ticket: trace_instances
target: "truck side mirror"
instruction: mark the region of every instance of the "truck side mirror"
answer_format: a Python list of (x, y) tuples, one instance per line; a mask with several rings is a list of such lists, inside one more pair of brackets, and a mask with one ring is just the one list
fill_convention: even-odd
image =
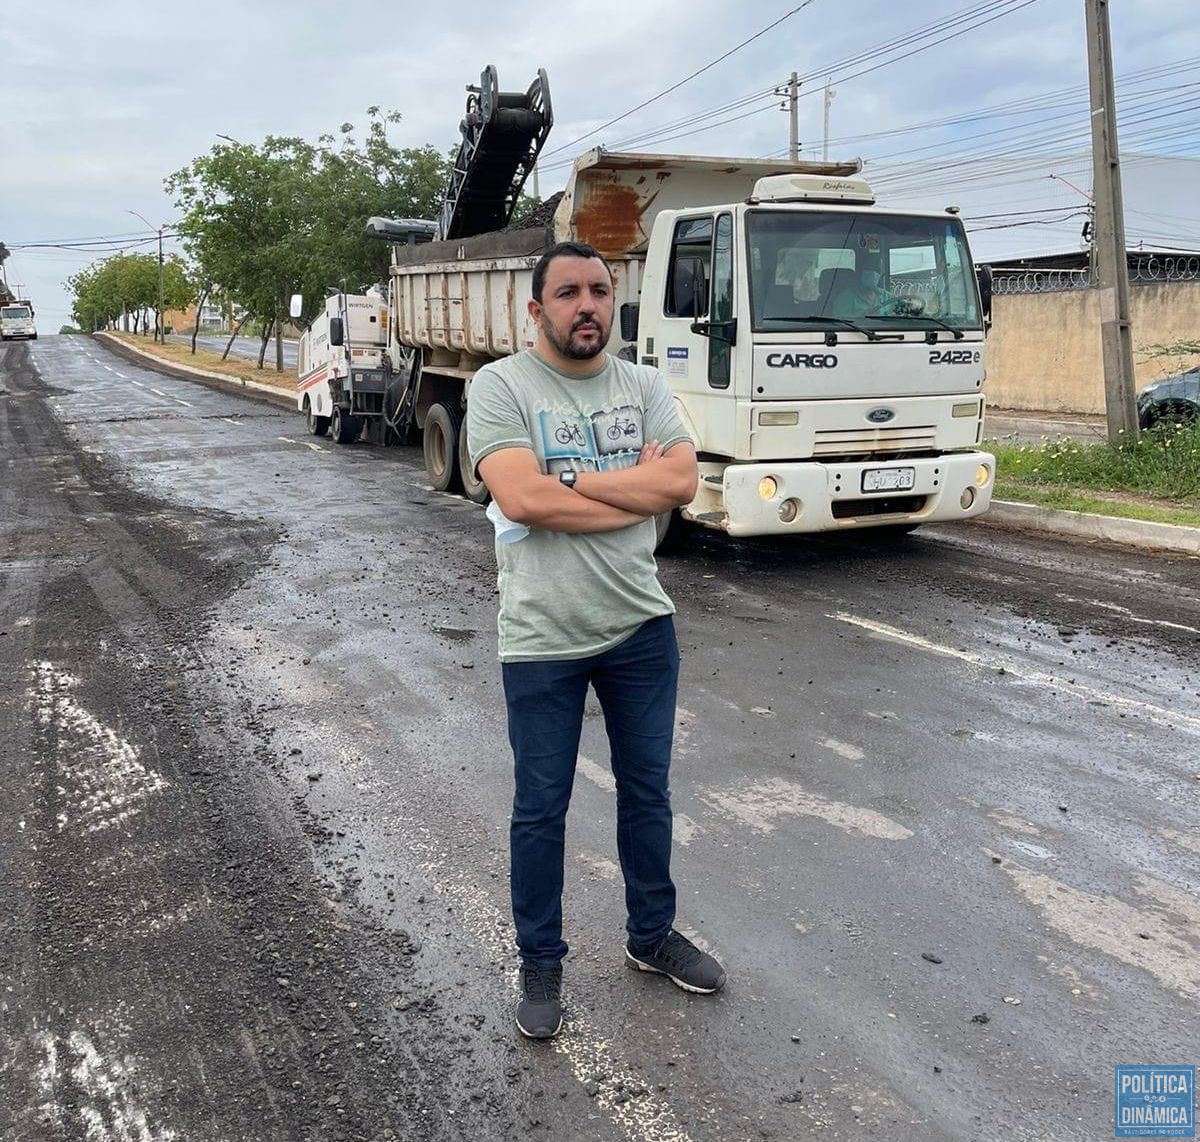
[(289, 316), (294, 320), (300, 318), (303, 312), (303, 294), (293, 294), (290, 299)]
[(621, 340), (628, 342), (636, 342), (638, 337), (638, 331), (640, 307), (640, 303), (634, 302), (626, 302), (621, 305), (619, 315)]
[(329, 319), (329, 342), (331, 346), (339, 346), (343, 345), (344, 341), (343, 320), (339, 317), (335, 317)]

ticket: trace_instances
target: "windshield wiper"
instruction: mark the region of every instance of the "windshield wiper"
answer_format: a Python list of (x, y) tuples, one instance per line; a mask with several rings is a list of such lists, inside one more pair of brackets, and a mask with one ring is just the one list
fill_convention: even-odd
[(962, 340), (964, 336), (964, 331), (936, 317), (930, 315), (913, 313), (892, 313), (890, 314), (866, 314), (865, 317), (873, 319), (885, 320), (894, 319), (928, 321), (951, 332), (956, 340)]
[(873, 330), (859, 325), (849, 320), (842, 318), (822, 316), (810, 316), (796, 319), (800, 321), (823, 324), (836, 324), (850, 329), (866, 336), (869, 341), (880, 340), (879, 334)]

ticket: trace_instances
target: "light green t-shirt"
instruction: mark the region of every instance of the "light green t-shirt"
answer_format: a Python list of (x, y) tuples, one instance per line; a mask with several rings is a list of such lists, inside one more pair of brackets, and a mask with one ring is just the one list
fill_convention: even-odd
[[(565, 471), (608, 471), (635, 465), (644, 442), (657, 439), (665, 448), (690, 439), (678, 416), (667, 382), (656, 369), (608, 356), (595, 375), (579, 379), (558, 372), (530, 350), (487, 364), (475, 374), (468, 392), (466, 425), (471, 462), (476, 465), (489, 454), (504, 448), (531, 448), (544, 474)], [(654, 521), (648, 520), (624, 529), (605, 533), (569, 534), (534, 528), (519, 542), (496, 545), (500, 607), (498, 622), (500, 659), (506, 662), (577, 659), (601, 653), (623, 641), (648, 619), (675, 612), (656, 575)]]

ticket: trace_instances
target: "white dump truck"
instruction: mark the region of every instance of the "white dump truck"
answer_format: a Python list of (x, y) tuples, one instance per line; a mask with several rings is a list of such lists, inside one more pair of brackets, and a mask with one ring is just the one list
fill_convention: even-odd
[(0, 304), (0, 340), (4, 341), (22, 339), (36, 340), (38, 336), (35, 321), (35, 313), (31, 302), (23, 298)]
[(385, 402), (384, 414), (397, 428), (420, 427), (430, 481), (441, 490), (458, 489), (480, 503), (488, 495), (469, 467), (461, 428), (471, 377), (482, 364), (532, 346), (538, 334), (527, 312), (533, 264), (551, 244), (568, 239), (591, 243), (613, 270), (618, 314), (607, 350), (663, 370), (700, 457), (700, 482), (695, 500), (659, 523), (661, 536), (677, 518), (740, 536), (883, 527), (896, 529), (975, 516), (989, 507), (995, 470), (994, 457), (979, 450), (984, 415), (985, 329), (970, 249), (957, 210), (899, 211), (878, 204), (857, 163), (813, 163), (621, 153), (595, 149), (577, 159), (549, 225), (392, 248), (390, 300), (392, 338), (412, 353), (407, 375)]
[[(331, 429), (336, 442), (346, 444), (357, 440), (367, 423), (379, 418), (387, 380), (391, 375), (388, 345), (388, 307), (381, 293), (357, 295), (334, 291), (326, 299), (322, 309), (301, 336), (298, 354), (297, 409), (306, 415), (309, 432), (322, 437)], [(299, 304), (293, 314), (298, 317)]]

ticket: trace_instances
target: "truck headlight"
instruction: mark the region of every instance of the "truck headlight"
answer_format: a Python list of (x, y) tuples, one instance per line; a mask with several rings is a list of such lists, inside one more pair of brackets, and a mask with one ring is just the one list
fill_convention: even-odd
[(769, 476), (765, 476), (759, 481), (758, 490), (761, 499), (768, 501), (774, 498), (778, 492), (778, 484), (775, 478)]
[(975, 476), (975, 483), (977, 487), (982, 488), (986, 487), (991, 478), (991, 472), (990, 467), (986, 464), (980, 464), (977, 469)]
[(968, 486), (964, 490), (960, 498), (960, 505), (963, 510), (969, 509), (973, 504), (975, 500), (975, 491), (973, 487)]

